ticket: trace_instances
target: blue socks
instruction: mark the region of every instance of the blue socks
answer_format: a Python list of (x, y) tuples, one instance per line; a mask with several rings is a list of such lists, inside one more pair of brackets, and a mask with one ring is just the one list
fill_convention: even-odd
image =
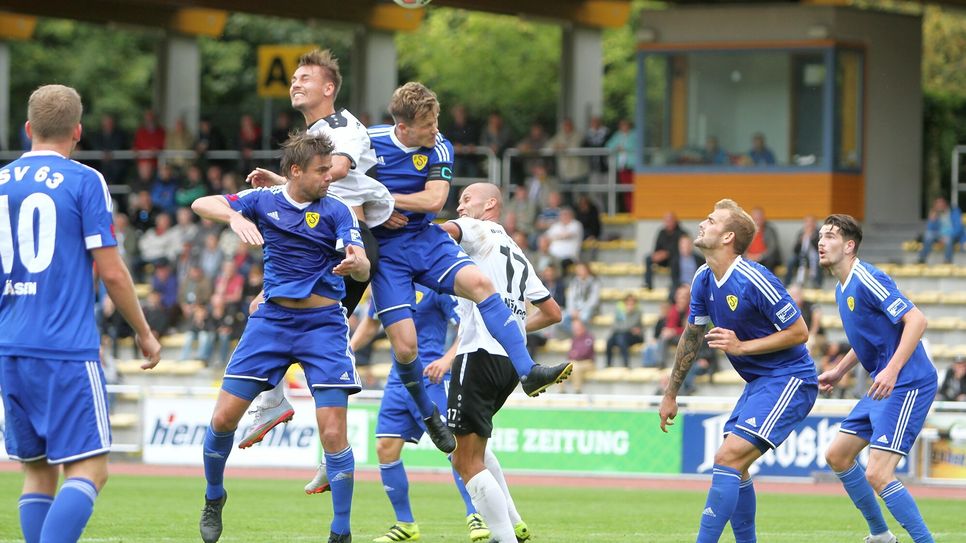
[(408, 478), (401, 459), (396, 461), (388, 464), (380, 464), (380, 473), (385, 492), (390, 501), (395, 513), (395, 517), (397, 521), (409, 523), (415, 522), (411, 507), (409, 496), (409, 485)]
[(933, 543), (934, 539), (930, 533), (913, 498), (900, 481), (894, 479), (879, 494), (892, 514), (900, 524), (910, 535), (915, 543)]
[(333, 533), (342, 534), (350, 534), (350, 515), (354, 484), (354, 478), (355, 462), (351, 446), (337, 453), (325, 453), (326, 472), (330, 485), (333, 507), (333, 518), (330, 529)]
[(207, 485), (205, 497), (209, 500), (217, 499), (223, 496), (225, 492), (223, 486), (225, 466), (234, 442), (234, 431), (219, 433), (213, 431), (210, 424), (205, 435), (203, 446), (203, 459), (205, 475)]
[(501, 298), (500, 294), (495, 293), (476, 305), (489, 332), (506, 351), (519, 376), (523, 378), (528, 375), (535, 364), (527, 351), (525, 339), (514, 317)]
[(696, 543), (717, 543), (726, 525), (731, 518), (736, 508), (739, 494), (739, 485), (741, 481), (741, 472), (729, 467), (716, 464), (713, 467), (712, 483), (705, 506), (701, 516), (700, 527)]
[(752, 479), (750, 479), (740, 482), (737, 504), (730, 520), (736, 543), (756, 543), (755, 519), (756, 513), (756, 495)]
[(870, 534), (875, 535), (888, 531), (888, 527), (875, 496), (874, 490), (866, 478), (865, 470), (856, 462), (851, 468), (842, 472), (836, 472), (836, 476), (840, 479), (848, 495), (868, 523)]
[(96, 487), (92, 481), (81, 478), (69, 478), (63, 483), (46, 516), (39, 540), (44, 543), (73, 543), (78, 541), (92, 513), (97, 494)]
[(431, 417), (434, 409), (434, 405), (427, 394), (423, 380), (422, 369), (422, 364), (418, 355), (414, 360), (407, 364), (400, 362), (393, 352), (393, 366), (396, 371), (399, 378), (415, 402), (423, 419)]
[(454, 467), (452, 471), (456, 486), (464, 502), (466, 510), (466, 516), (477, 513), (477, 511), (467, 490), (464, 482)]
[(18, 504), (21, 528), (22, 533), (26, 543), (39, 543), (41, 531), (46, 517), (55, 497), (44, 494), (34, 493), (28, 493), (21, 496)]

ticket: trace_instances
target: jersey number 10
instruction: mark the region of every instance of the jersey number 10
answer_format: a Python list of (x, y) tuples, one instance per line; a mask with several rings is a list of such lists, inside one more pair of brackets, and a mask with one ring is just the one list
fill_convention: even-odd
[[(29, 273), (40, 273), (47, 269), (51, 263), (54, 255), (57, 219), (55, 202), (49, 195), (42, 193), (33, 193), (24, 199), (21, 205), (17, 229), (13, 231), (8, 195), (0, 196), (0, 261), (4, 275), (12, 273), (14, 258), (14, 243), (16, 237), (20, 260)], [(37, 230), (35, 239), (35, 213), (37, 217)]]

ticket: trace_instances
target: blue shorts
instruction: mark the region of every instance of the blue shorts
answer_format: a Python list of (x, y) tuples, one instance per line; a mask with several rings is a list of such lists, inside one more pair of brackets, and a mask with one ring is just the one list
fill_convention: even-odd
[(896, 453), (904, 456), (907, 455), (921, 430), (936, 395), (937, 383), (933, 383), (916, 388), (910, 387), (896, 388), (885, 400), (874, 400), (867, 395), (862, 397), (850, 413), (842, 422), (839, 431), (857, 436), (870, 443), (870, 447)]
[(51, 464), (68, 463), (110, 452), (111, 432), (109, 420), (108, 401), (103, 372), (98, 361), (58, 360), (23, 357), (0, 356), (0, 385), (6, 416), (4, 438), (8, 454), (12, 459), (27, 462), (45, 459)]
[(225, 370), (225, 378), (258, 381), (268, 390), (281, 382), (288, 368), (295, 362), (301, 365), (307, 382), (312, 389), (341, 388), (353, 395), (361, 390), (361, 382), (354, 365), (354, 356), (348, 345), (349, 326), (341, 303), (314, 309), (290, 309), (268, 302), (263, 304), (250, 316), (243, 334)]
[(815, 403), (818, 392), (817, 377), (813, 375), (801, 377), (787, 376), (760, 377), (747, 384), (724, 428), (725, 434), (733, 433), (751, 442), (764, 454), (769, 448), (776, 449), (807, 416)]
[(422, 230), (409, 234), (404, 234), (379, 240), (380, 259), (378, 269), (372, 279), (372, 294), (378, 317), (385, 328), (405, 318), (412, 318), (416, 302), (414, 282), (438, 292), (452, 295), (456, 274), (461, 268), (475, 263), (443, 229), (433, 223)]
[[(375, 437), (399, 438), (412, 443), (418, 443), (426, 429), (419, 410), (407, 389), (400, 383), (388, 385), (384, 391), (378, 414)], [(447, 373), (442, 383), (434, 384), (424, 379), (425, 387), (430, 399), (439, 409), (440, 413), (445, 416), (447, 404), (446, 392), (449, 384), (450, 377)]]

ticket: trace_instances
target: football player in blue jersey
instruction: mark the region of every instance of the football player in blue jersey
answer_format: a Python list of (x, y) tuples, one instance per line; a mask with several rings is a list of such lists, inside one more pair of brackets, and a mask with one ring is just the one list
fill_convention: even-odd
[(261, 392), (276, 385), (293, 362), (301, 365), (312, 391), (332, 495), (334, 516), (330, 529), (329, 543), (351, 542), (349, 521), (354, 475), (354, 457), (347, 438), (346, 416), (348, 396), (362, 390), (348, 343), (349, 330), (345, 312), (339, 301), (344, 295), (344, 275), (363, 282), (370, 272), (356, 216), (346, 202), (327, 193), (331, 175), (333, 145), (326, 135), (294, 134), (283, 146), (281, 167), (289, 179), (285, 185), (247, 190), (235, 195), (202, 197), (194, 202), (191, 208), (202, 217), (228, 224), (245, 243), (264, 246), (264, 296), (266, 301), (250, 317), (238, 345), (229, 362), (204, 443), (204, 463), (207, 486), (200, 526), (202, 538), (206, 543), (217, 542), (222, 532), (222, 512), (227, 496), (223, 483), (225, 464), (233, 445), (235, 429), (253, 399)]
[(507, 352), (527, 394), (533, 397), (569, 376), (572, 365), (567, 363), (552, 367), (536, 365), (526, 350), (524, 337), (502, 297), (487, 278), (446, 232), (431, 222), (447, 200), (452, 173), (453, 147), (438, 131), (439, 104), (434, 93), (420, 83), (410, 82), (398, 88), (390, 99), (389, 111), (396, 124), (369, 128), (370, 139), (376, 155), (376, 164), (369, 174), (386, 186), (394, 198), (396, 210), (387, 222), (372, 230), (380, 245), (380, 265), (372, 280), (372, 291), (378, 315), (384, 326), (393, 348), (395, 370), (413, 396), (426, 423), (428, 432), (437, 447), (449, 454), (456, 448), (456, 441), (425, 392), (421, 378), (416, 329), (412, 317), (415, 299), (414, 281), (442, 293), (459, 295), (476, 303), (488, 330)]
[[(416, 540), (420, 538), (420, 532), (412, 511), (409, 495), (409, 482), (401, 457), (405, 442), (417, 443), (425, 431), (425, 425), (414, 401), (394, 371), (390, 371), (380, 406), (376, 427), (377, 453), (383, 486), (395, 512), (396, 521), (386, 534), (375, 539), (376, 543)], [(457, 303), (455, 297), (439, 294), (421, 285), (416, 285), (416, 305), (414, 315), (423, 366), (423, 381), (432, 402), (441, 410), (446, 408), (450, 371), (456, 351), (456, 343), (446, 350), (446, 339), (451, 325), (458, 325), (459, 319), (456, 310)], [(454, 479), (464, 502), (471, 541), (489, 541), (490, 532), (475, 508), (458, 474), (453, 471)], [(367, 318), (360, 323), (350, 342), (354, 351), (372, 342), (381, 326), (376, 317), (374, 307), (370, 304)], [(324, 478), (324, 471), (320, 470), (315, 480), (306, 487), (307, 492), (318, 492), (327, 482)]]
[[(868, 543), (895, 543), (896, 537), (889, 531), (875, 496), (877, 492), (894, 517), (917, 543), (933, 542), (932, 537), (910, 493), (894, 475), (898, 463), (907, 456), (921, 430), (937, 391), (937, 372), (920, 342), (928, 323), (921, 311), (900, 292), (892, 278), (872, 265), (860, 260), (857, 255), (862, 239), (862, 227), (850, 215), (831, 215), (825, 220), (820, 232), (818, 248), (820, 263), (838, 279), (835, 296), (845, 333), (852, 348), (836, 367), (819, 375), (822, 392), (828, 392), (859, 363), (870, 373), (874, 383), (841, 424), (840, 431), (826, 452), (827, 463), (841, 480), (847, 493), (868, 523), (870, 535), (864, 540)], [(867, 470), (863, 470), (855, 459), (866, 446), (870, 447)]]
[[(20, 525), (26, 543), (62, 543), (78, 541), (92, 513), (94, 501), (108, 478), (107, 455), (112, 443), (104, 375), (99, 360), (100, 340), (94, 317), (94, 266), (121, 315), (136, 332), (136, 340), (148, 362), (140, 367), (150, 370), (159, 362), (161, 346), (152, 333), (139, 305), (130, 274), (118, 251), (112, 223), (112, 201), (102, 174), (68, 158), (81, 136), (82, 99), (73, 88), (48, 84), (35, 90), (29, 98), (26, 132), (31, 139), (31, 150), (0, 170), (0, 381), (6, 422), (5, 445), (9, 456), (23, 464), (25, 478), (19, 504)], [(56, 492), (61, 464), (66, 480)]]
[(800, 311), (779, 280), (767, 268), (741, 257), (754, 237), (756, 227), (751, 217), (733, 201), (725, 199), (716, 203), (713, 211), (699, 226), (695, 244), (705, 256), (707, 263), (699, 268), (693, 279), (688, 323), (678, 345), (675, 363), (659, 411), (661, 429), (666, 432), (677, 413), (677, 394), (694, 360), (706, 328), (709, 324), (713, 327), (704, 335), (710, 347), (724, 351), (737, 372), (747, 383), (725, 427), (725, 439), (715, 456), (711, 487), (701, 517), (697, 543), (712, 543), (718, 541), (729, 520), (737, 543), (756, 542), (755, 527), (756, 497), (748, 469), (764, 453), (779, 446), (809, 413), (817, 397), (818, 387), (815, 365), (804, 345), (808, 338), (808, 330)]

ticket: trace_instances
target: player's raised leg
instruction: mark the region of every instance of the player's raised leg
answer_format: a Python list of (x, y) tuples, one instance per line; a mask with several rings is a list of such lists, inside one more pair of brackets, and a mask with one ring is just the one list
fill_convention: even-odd
[(239, 442), (238, 447), (242, 449), (248, 448), (264, 439), (265, 435), (277, 425), (290, 422), (294, 416), (294, 408), (284, 395), (284, 382), (280, 382), (278, 385), (262, 393), (257, 399), (253, 410), (254, 416), (252, 426)]
[(457, 295), (471, 300), (475, 302), (488, 332), (506, 351), (519, 377), (524, 391), (531, 396), (537, 396), (552, 385), (565, 381), (573, 370), (570, 362), (551, 367), (535, 364), (526, 347), (526, 340), (501, 296), (496, 292), (491, 281), (474, 264), (459, 268), (455, 276), (454, 290)]

